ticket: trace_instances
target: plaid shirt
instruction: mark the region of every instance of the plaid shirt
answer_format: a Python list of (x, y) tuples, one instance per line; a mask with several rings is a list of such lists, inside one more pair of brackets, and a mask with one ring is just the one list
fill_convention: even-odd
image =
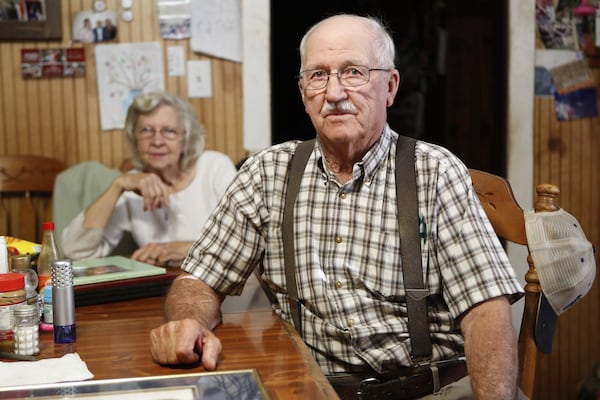
[[(386, 126), (381, 138), (353, 168), (353, 178), (343, 185), (327, 170), (318, 141), (305, 169), (295, 206), (294, 223), (298, 293), (303, 302), (302, 313), (303, 337), (325, 374), (345, 371), (351, 366), (369, 365), (379, 371), (412, 365), (398, 231), (395, 174), (395, 149), (398, 135)], [(464, 341), (455, 320), (473, 305), (490, 298), (506, 295), (512, 303), (522, 296), (522, 287), (474, 192), (468, 171), (461, 161), (444, 148), (418, 141), (415, 152), (424, 280), (430, 294), (428, 301), (429, 323), (433, 346), (433, 360), (447, 359), (462, 354)], [(275, 310), (284, 319), (292, 321), (287, 298), (282, 235), (282, 221), (288, 165), (297, 145), (297, 141), (289, 141), (261, 151), (245, 162), (181, 267), (200, 278), (217, 291), (226, 294), (240, 294), (247, 277), (262, 263), (261, 276), (277, 300)]]

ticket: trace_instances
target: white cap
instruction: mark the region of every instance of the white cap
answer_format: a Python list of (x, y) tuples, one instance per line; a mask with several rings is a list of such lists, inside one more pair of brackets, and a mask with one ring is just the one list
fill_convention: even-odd
[(536, 341), (541, 350), (547, 353), (551, 352), (554, 333), (558, 316), (563, 313), (585, 296), (591, 288), (595, 278), (596, 266), (594, 256), (594, 247), (587, 239), (577, 220), (563, 209), (557, 211), (543, 212), (525, 211), (525, 224), (529, 250), (536, 268), (542, 290), (538, 311), (536, 326)]

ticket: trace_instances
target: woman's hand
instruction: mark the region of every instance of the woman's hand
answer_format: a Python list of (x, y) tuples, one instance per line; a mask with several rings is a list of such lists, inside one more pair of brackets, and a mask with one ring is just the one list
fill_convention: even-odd
[(163, 207), (169, 207), (169, 195), (172, 191), (171, 185), (163, 180), (160, 176), (154, 173), (134, 173), (132, 174), (124, 174), (117, 178), (117, 180), (123, 191), (132, 191), (142, 196), (144, 200), (144, 210), (148, 211)]
[(187, 255), (188, 252), (193, 242), (169, 242), (165, 243), (150, 243), (137, 249), (130, 258), (143, 262), (159, 266), (179, 266)]

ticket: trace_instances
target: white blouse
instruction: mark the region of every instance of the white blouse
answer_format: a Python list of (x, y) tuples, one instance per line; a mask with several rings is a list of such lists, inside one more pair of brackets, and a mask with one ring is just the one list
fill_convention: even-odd
[[(83, 226), (84, 217), (82, 211), (63, 230), (61, 244), (63, 255), (73, 259), (93, 258), (107, 256), (117, 245), (126, 231), (130, 231), (138, 247), (150, 243), (161, 243), (177, 241), (191, 241), (196, 240), (200, 231), (237, 172), (233, 163), (225, 154), (207, 150), (202, 153), (197, 162), (197, 173), (190, 185), (182, 191), (169, 195), (170, 206), (146, 212), (143, 208), (143, 198), (132, 191), (125, 191), (119, 199), (105, 228), (96, 228), (90, 229)], [(129, 173), (140, 173), (135, 170)]]

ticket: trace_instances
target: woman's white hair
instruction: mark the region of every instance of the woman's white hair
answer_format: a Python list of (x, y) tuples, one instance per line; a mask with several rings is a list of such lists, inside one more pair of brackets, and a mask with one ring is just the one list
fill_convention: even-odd
[(137, 121), (140, 115), (145, 115), (151, 113), (159, 107), (164, 105), (172, 107), (176, 110), (180, 119), (180, 124), (184, 127), (183, 150), (179, 162), (181, 170), (187, 170), (195, 162), (205, 149), (205, 144), (206, 130), (199, 120), (190, 103), (182, 98), (162, 91), (155, 91), (141, 94), (135, 97), (127, 112), (125, 127), (127, 135), (127, 139), (132, 155), (132, 162), (135, 168), (144, 170), (145, 166), (143, 162), (137, 146), (137, 138), (135, 134)]

